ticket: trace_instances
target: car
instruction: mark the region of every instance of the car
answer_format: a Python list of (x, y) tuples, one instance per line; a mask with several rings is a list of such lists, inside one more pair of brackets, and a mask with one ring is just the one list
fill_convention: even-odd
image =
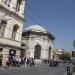
[(57, 61), (51, 61), (50, 60), (49, 65), (54, 67), (59, 66), (59, 62)]

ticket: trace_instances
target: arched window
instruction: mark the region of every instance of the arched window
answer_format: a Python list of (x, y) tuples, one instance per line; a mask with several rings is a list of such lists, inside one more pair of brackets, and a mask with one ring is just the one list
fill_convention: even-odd
[(22, 0), (17, 0), (16, 9), (17, 13), (20, 9), (20, 6), (22, 2)]
[(17, 31), (19, 27), (16, 23), (13, 28), (12, 35), (12, 39), (15, 39), (17, 32)]
[(2, 20), (0, 23), (0, 36), (3, 36), (4, 34), (5, 28), (7, 23), (6, 20)]

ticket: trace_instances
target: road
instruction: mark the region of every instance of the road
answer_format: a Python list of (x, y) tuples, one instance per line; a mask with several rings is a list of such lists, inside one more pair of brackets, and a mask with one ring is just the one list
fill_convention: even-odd
[(0, 75), (66, 75), (66, 68), (65, 64), (60, 64), (59, 67), (51, 67), (47, 64), (41, 64), (43, 65), (38, 65), (34, 67), (28, 67), (16, 68), (8, 70), (0, 71)]

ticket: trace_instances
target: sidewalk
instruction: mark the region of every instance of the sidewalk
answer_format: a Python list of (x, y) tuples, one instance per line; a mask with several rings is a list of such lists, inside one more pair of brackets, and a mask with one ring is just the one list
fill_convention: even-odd
[(74, 73), (71, 75), (75, 75), (75, 71)]
[[(23, 69), (28, 68), (32, 68), (28, 66), (27, 68), (25, 65), (21, 65), (21, 67), (10, 67), (8, 68), (0, 67), (0, 72), (8, 71), (12, 71), (13, 70), (14, 71), (19, 70), (25, 68)], [(35, 67), (39, 67), (41, 65), (37, 65), (36, 63)]]
[(0, 67), (0, 75), (3, 74), (9, 73), (12, 72), (16, 72), (24, 68), (24, 69), (29, 67), (22, 66), (20, 67), (10, 67), (8, 68)]
[(0, 67), (0, 72), (13, 70), (16, 70), (21, 69), (26, 67), (24, 65), (20, 67), (10, 67), (8, 68)]

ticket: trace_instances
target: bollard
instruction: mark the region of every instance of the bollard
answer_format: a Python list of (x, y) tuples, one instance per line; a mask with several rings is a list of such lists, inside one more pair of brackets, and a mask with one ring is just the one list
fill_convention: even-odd
[(70, 68), (71, 67), (67, 66), (67, 75), (71, 75)]

